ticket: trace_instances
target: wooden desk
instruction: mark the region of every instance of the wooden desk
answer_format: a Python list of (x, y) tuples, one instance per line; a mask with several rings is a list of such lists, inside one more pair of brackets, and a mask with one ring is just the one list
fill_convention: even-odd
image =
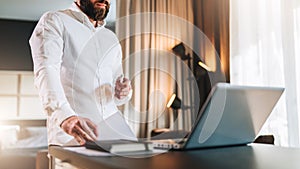
[(130, 169), (270, 169), (300, 169), (300, 149), (294, 148), (286, 148), (267, 145), (252, 144), (248, 146), (242, 146), (219, 148), (184, 151), (173, 151), (147, 158), (132, 158), (115, 156), (109, 157), (90, 157), (69, 151), (57, 146), (50, 146), (49, 151), (51, 156), (62, 160), (80, 168), (95, 169), (113, 169), (117, 168)]

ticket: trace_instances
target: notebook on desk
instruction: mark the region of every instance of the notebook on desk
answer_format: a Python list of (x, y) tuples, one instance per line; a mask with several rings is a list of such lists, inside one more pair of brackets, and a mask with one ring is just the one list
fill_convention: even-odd
[(186, 138), (180, 139), (170, 139), (146, 141), (148, 144), (150, 141), (152, 147), (160, 149), (177, 149), (181, 150), (212, 147), (229, 146), (247, 144), (253, 142), (257, 136), (261, 128), (281, 96), (284, 90), (283, 88), (267, 87), (261, 87), (239, 86), (226, 83), (219, 83), (213, 87), (207, 99), (199, 113), (198, 118), (195, 122), (191, 132), (187, 136)]
[(207, 99), (199, 113), (199, 115), (189, 135), (183, 139), (171, 140), (173, 139), (153, 141), (154, 146), (155, 148), (176, 149), (191, 149), (211, 147), (230, 146), (247, 144), (253, 142), (257, 136), (263, 125), (281, 96), (284, 90), (283, 88), (271, 87), (256, 87), (232, 85), (227, 83), (219, 83), (213, 87)]

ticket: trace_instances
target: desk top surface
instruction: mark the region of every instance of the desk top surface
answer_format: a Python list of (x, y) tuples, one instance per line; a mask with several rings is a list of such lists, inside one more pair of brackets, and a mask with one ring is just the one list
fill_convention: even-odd
[(217, 148), (195, 150), (183, 151), (172, 151), (146, 158), (133, 158), (117, 156), (101, 157), (90, 157), (69, 151), (57, 146), (51, 146), (49, 149), (50, 154), (53, 156), (80, 168), (87, 168), (91, 169), (95, 168), (108, 168), (149, 169), (164, 169), (168, 168), (177, 169), (191, 168), (204, 169), (230, 169), (234, 168), (253, 169), (264, 169), (268, 168), (277, 169), (300, 169), (300, 149), (296, 148), (287, 148), (265, 145), (254, 144), (249, 146), (240, 146)]

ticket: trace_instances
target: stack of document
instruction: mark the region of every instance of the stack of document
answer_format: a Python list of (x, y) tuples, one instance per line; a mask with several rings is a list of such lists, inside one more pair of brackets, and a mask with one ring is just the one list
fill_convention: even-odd
[(87, 149), (91, 149), (103, 151), (113, 153), (120, 153), (144, 151), (152, 151), (153, 149), (153, 144), (149, 142), (145, 142), (126, 140), (103, 140), (105, 141), (88, 142), (84, 145)]

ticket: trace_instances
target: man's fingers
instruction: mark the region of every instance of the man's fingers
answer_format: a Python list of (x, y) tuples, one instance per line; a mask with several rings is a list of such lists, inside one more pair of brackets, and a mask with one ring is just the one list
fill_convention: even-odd
[(86, 121), (87, 125), (91, 128), (97, 139), (98, 135), (98, 132), (97, 125), (93, 123), (93, 122), (88, 119)]
[(128, 87), (125, 88), (123, 88), (117, 91), (121, 92), (128, 92), (132, 89)]
[(94, 132), (94, 128), (96, 128), (92, 125), (89, 126), (87, 123), (93, 124), (92, 123), (92, 122), (82, 119), (80, 122), (80, 124), (85, 132), (93, 139), (91, 140), (96, 140), (97, 138), (97, 137)]
[(80, 126), (76, 125), (75, 127), (74, 125), (74, 132), (76, 133), (81, 137), (86, 140), (93, 141), (93, 140), (90, 135), (85, 132)]
[(93, 123), (90, 119), (86, 118), (83, 118), (85, 122), (86, 122), (88, 126), (94, 129), (95, 128), (96, 130), (97, 126), (97, 125)]
[(78, 121), (78, 117), (74, 116), (71, 117), (67, 119), (63, 122), (61, 127), (62, 127), (63, 130), (67, 133), (71, 135), (72, 133), (72, 131), (74, 127)]
[(126, 78), (125, 77), (122, 83), (122, 84), (126, 86), (130, 85), (130, 80)]
[(131, 87), (131, 83), (130, 85), (131, 81), (129, 79), (125, 78), (124, 77), (124, 81), (122, 82), (118, 80), (116, 83), (116, 88), (117, 90), (121, 90), (126, 88), (127, 89)]
[(130, 93), (131, 87), (131, 81), (129, 79), (125, 78), (123, 78), (122, 82), (119, 77), (116, 83), (115, 90), (115, 97), (119, 99), (123, 99), (125, 97)]
[(121, 99), (122, 99), (128, 96), (129, 92), (118, 92), (120, 93), (116, 93), (115, 96), (116, 98)]
[(86, 143), (85, 139), (80, 136), (80, 135), (75, 132), (72, 133), (73, 136), (80, 145), (84, 145)]
[(115, 97), (118, 97), (116, 98), (121, 99), (125, 97), (130, 93), (131, 87), (130, 80), (126, 78), (124, 78), (124, 82), (122, 83), (121, 83), (118, 81), (115, 88)]
[(84, 144), (87, 140), (92, 141), (96, 140), (98, 135), (97, 130), (97, 126), (91, 121), (89, 119), (76, 116), (72, 116), (63, 121), (62, 125), (61, 123), (61, 128), (68, 134), (73, 136), (79, 144)]
[(125, 96), (129, 94), (130, 91), (128, 90), (119, 90), (121, 91), (116, 91), (116, 93), (114, 94), (119, 95), (125, 95)]

